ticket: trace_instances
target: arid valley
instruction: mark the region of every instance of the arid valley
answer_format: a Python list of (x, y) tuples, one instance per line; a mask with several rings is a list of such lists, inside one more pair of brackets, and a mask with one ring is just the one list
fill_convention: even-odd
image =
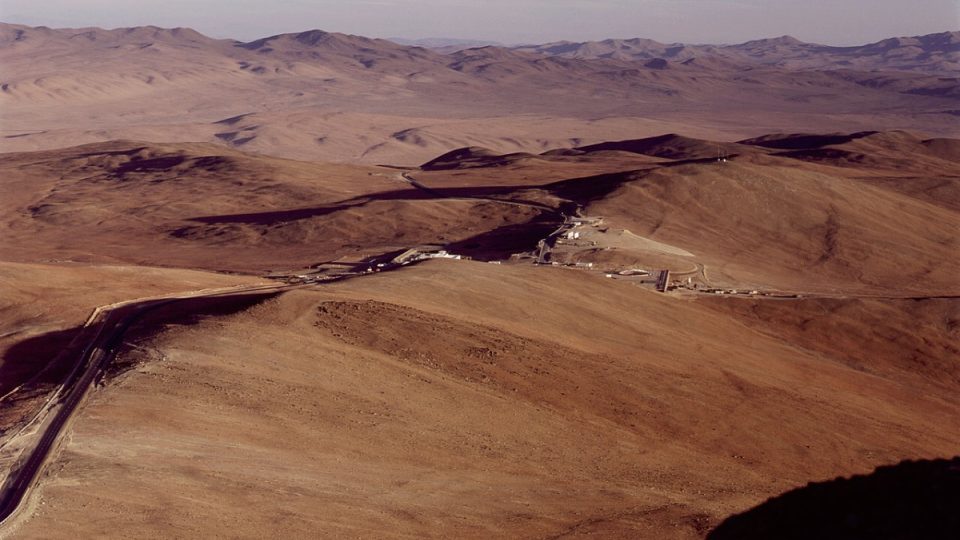
[(315, 30), (245, 40), (215, 39), (185, 27), (62, 28), (0, 23), (0, 538), (953, 538), (960, 529), (960, 63), (960, 32), (946, 32), (843, 47), (812, 44), (787, 36), (727, 45), (664, 43), (640, 38), (514, 46), (428, 46)]

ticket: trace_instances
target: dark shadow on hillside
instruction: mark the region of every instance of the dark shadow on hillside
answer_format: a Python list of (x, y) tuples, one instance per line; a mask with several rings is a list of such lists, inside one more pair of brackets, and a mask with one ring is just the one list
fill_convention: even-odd
[(604, 198), (624, 184), (639, 178), (642, 173), (633, 171), (622, 172), (605, 174), (587, 177), (564, 180), (543, 186), (543, 188), (558, 197), (569, 200), (581, 205)]
[[(118, 350), (121, 344), (142, 345), (158, 334), (173, 327), (196, 325), (206, 319), (232, 315), (242, 312), (279, 295), (279, 291), (264, 293), (243, 294), (215, 297), (180, 299), (161, 305), (136, 318), (116, 342), (108, 344), (111, 349)], [(136, 360), (129, 355), (118, 354), (111, 363), (107, 371), (108, 376), (114, 376), (127, 370), (137, 364)]]
[(38, 385), (59, 384), (66, 375), (73, 360), (69, 357), (61, 358), (62, 362), (53, 365), (58, 356), (66, 348), (83, 328), (79, 326), (67, 329), (48, 332), (27, 338), (12, 345), (3, 355), (0, 365), (0, 395), (3, 395), (34, 377), (41, 374), (34, 382)]
[(536, 186), (502, 187), (494, 187), (444, 188), (426, 190), (414, 189), (405, 189), (375, 193), (319, 206), (264, 212), (208, 216), (187, 218), (191, 221), (208, 224), (238, 223), (243, 224), (270, 225), (318, 217), (381, 201), (396, 201), (453, 200), (465, 200), (474, 199), (480, 202), (489, 201), (496, 196), (500, 196), (503, 203), (517, 203), (544, 206), (540, 203), (508, 198), (511, 193)]
[(187, 156), (181, 155), (170, 155), (145, 159), (134, 159), (128, 162), (123, 163), (115, 167), (114, 172), (119, 175), (123, 175), (130, 172), (143, 172), (166, 171), (187, 162)]
[(877, 131), (865, 131), (849, 134), (796, 134), (740, 140), (739, 144), (758, 146), (767, 148), (789, 150), (812, 149), (820, 148), (824, 146), (842, 144), (878, 133)]
[[(702, 158), (679, 160), (663, 163), (653, 168), (631, 170), (563, 180), (544, 185), (538, 187), (560, 198), (582, 205), (603, 199), (623, 185), (631, 182), (640, 180), (657, 170), (696, 164), (710, 164), (716, 162), (716, 158)], [(740, 154), (731, 154), (726, 159), (731, 160), (738, 158)]]
[(271, 225), (302, 220), (327, 215), (368, 204), (371, 200), (359, 200), (355, 202), (312, 207), (263, 212), (206, 216), (187, 218), (191, 221), (207, 224), (228, 224)]
[(469, 238), (448, 244), (445, 248), (452, 253), (469, 256), (475, 260), (486, 261), (508, 259), (512, 254), (532, 251), (536, 248), (539, 241), (546, 237), (564, 222), (560, 219), (548, 214), (540, 214), (528, 222), (503, 226)]
[(686, 137), (673, 133), (648, 138), (617, 141), (608, 141), (596, 144), (576, 148), (575, 151), (587, 153), (606, 151), (618, 151), (664, 158), (674, 160), (682, 161), (703, 159), (710, 160), (716, 160), (719, 151), (729, 154), (741, 152), (745, 150), (740, 144), (705, 140)]
[(960, 537), (960, 456), (949, 459), (905, 461), (895, 465), (877, 468), (872, 474), (810, 484), (775, 497), (744, 513), (729, 517), (707, 535), (708, 540), (812, 539), (823, 540), (872, 540), (895, 539), (954, 540)]
[[(481, 186), (442, 188), (428, 187), (416, 182), (417, 187), (380, 192), (318, 206), (263, 212), (191, 217), (187, 220), (207, 224), (233, 224), (272, 225), (323, 216), (381, 201), (468, 200), (521, 204), (538, 208), (544, 211), (556, 212), (563, 209), (554, 209), (541, 202), (516, 196), (526, 192), (547, 192), (577, 204), (582, 204), (604, 198), (625, 183), (639, 179), (657, 169), (635, 170), (569, 179), (546, 184), (538, 184), (511, 186)], [(657, 168), (663, 168), (715, 162), (716, 158), (699, 158), (676, 161), (662, 164)], [(734, 159), (737, 155), (731, 155), (728, 159)], [(176, 237), (182, 230), (173, 233)]]
[[(81, 332), (90, 331), (81, 326), (48, 332), (27, 338), (14, 344), (4, 353), (0, 362), (0, 396), (29, 381), (29, 392), (42, 387), (58, 385), (62, 383), (77, 360), (77, 356), (86, 344), (83, 338), (72, 348), (68, 347)], [(238, 313), (274, 296), (279, 293), (267, 293), (178, 300), (154, 309), (136, 320), (128, 331), (119, 337), (119, 341), (129, 341), (151, 335), (156, 328), (177, 324), (182, 325), (195, 324), (205, 318)], [(117, 347), (119, 342), (107, 344), (111, 348)], [(91, 339), (94, 332), (88, 332)]]
[(472, 148), (465, 148), (452, 151), (423, 164), (419, 167), (425, 171), (460, 170), (478, 168), (489, 168), (502, 167), (525, 161), (540, 160), (544, 158), (528, 153), (520, 152), (501, 155), (494, 154), (487, 150)]
[(853, 152), (845, 150), (832, 148), (824, 148), (820, 149), (809, 149), (777, 153), (774, 155), (807, 161), (833, 161), (842, 160), (854, 164), (861, 164), (868, 158), (865, 154)]

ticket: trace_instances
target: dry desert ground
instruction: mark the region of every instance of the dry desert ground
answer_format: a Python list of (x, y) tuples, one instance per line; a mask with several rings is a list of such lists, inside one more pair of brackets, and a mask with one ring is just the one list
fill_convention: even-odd
[(0, 25), (0, 479), (0, 536), (15, 538), (778, 538), (955, 538), (960, 500), (960, 142), (957, 32), (891, 40), (859, 47), (824, 47), (786, 37), (726, 46), (663, 44), (641, 39), (529, 46), (431, 49), (316, 30), (246, 42), (213, 39), (185, 28), (59, 29)]

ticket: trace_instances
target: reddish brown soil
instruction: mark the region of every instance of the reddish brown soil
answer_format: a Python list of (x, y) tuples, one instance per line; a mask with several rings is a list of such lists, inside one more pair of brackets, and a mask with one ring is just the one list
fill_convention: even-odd
[[(217, 536), (469, 538), (700, 538), (733, 514), (765, 515), (764, 501), (798, 488), (910, 460), (952, 457), (960, 446), (957, 269), (960, 232), (960, 149), (950, 55), (922, 40), (888, 43), (902, 72), (836, 71), (829, 56), (786, 38), (742, 45), (736, 54), (638, 63), (632, 58), (594, 58), (598, 45), (579, 47), (581, 57), (484, 47), (449, 56), (366, 38), (313, 31), (243, 44), (209, 39), (187, 29), (55, 30), (0, 26), (0, 33), (2, 139), (0, 167), (0, 393), (46, 373), (0, 407), (4, 436), (32, 416), (59, 381), (57, 356), (94, 306), (156, 294), (251, 282), (268, 270), (296, 270), (336, 259), (358, 261), (428, 243), (498, 263), (435, 261), (234, 306), (189, 301), (156, 311), (134, 326), (107, 382), (82, 406), (28, 506), (3, 533), (28, 538)], [(505, 261), (511, 253), (526, 251), (576, 211), (605, 220), (590, 230), (616, 240), (559, 253), (555, 262), (595, 262), (594, 272)], [(636, 266), (690, 272), (705, 285), (797, 292), (793, 300), (657, 293), (598, 273)], [(866, 69), (879, 53), (869, 48), (857, 52), (856, 65)], [(929, 52), (928, 62), (910, 66), (916, 47)], [(403, 169), (429, 189), (420, 189), (400, 176)], [(657, 44), (628, 43), (632, 55)], [(0, 461), (9, 471), (13, 459), (5, 446)], [(758, 61), (744, 78), (745, 57)]]
[[(40, 493), (44, 503), (17, 532), (25, 537), (129, 534), (151, 536), (174, 530), (190, 536), (211, 534), (242, 522), (245, 533), (455, 537), (552, 537), (571, 536), (700, 538), (726, 517), (807, 482), (870, 472), (878, 465), (948, 455), (960, 444), (956, 382), (902, 362), (894, 351), (914, 349), (917, 334), (945, 344), (952, 330), (926, 322), (942, 320), (943, 304), (883, 303), (893, 321), (913, 321), (894, 334), (878, 333), (861, 312), (869, 303), (837, 301), (828, 323), (796, 329), (793, 320), (771, 316), (761, 325), (733, 304), (679, 300), (581, 272), (448, 261), (288, 294), (238, 314), (178, 323), (175, 311), (144, 322), (125, 358), (140, 365), (94, 395)], [(843, 348), (844, 339), (856, 339), (866, 349), (891, 351), (860, 365)], [(832, 347), (809, 348), (813, 341), (838, 343)]]

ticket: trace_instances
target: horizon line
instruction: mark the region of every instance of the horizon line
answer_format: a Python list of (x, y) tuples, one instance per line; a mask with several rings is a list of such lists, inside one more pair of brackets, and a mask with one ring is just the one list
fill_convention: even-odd
[(261, 36), (246, 41), (232, 37), (216, 37), (190, 26), (160, 26), (151, 24), (113, 27), (93, 26), (61, 27), (10, 22), (0, 19), (0, 24), (37, 29), (44, 29), (56, 31), (75, 31), (94, 30), (113, 31), (143, 28), (151, 28), (161, 30), (189, 30), (214, 40), (227, 40), (243, 43), (248, 43), (263, 39), (287, 35), (297, 35), (313, 31), (372, 39), (380, 39), (406, 46), (421, 46), (398, 43), (394, 40), (420, 41), (437, 40), (445, 40), (465, 42), (481, 42), (488, 43), (492, 46), (510, 48), (567, 43), (576, 44), (609, 41), (647, 40), (666, 45), (719, 46), (732, 46), (761, 41), (770, 41), (789, 38), (804, 44), (836, 48), (853, 48), (866, 46), (882, 42), (890, 39), (919, 38), (947, 34), (960, 34), (960, 30), (949, 30), (913, 35), (894, 35), (874, 41), (849, 45), (834, 45), (818, 42), (806, 41), (789, 34), (775, 36), (759, 37), (740, 42), (705, 42), (683, 41), (662, 41), (641, 36), (621, 37), (611, 37), (589, 40), (578, 40), (562, 39), (539, 42), (534, 41), (506, 43), (497, 40), (473, 37), (459, 37), (439, 36), (417, 37), (392, 36), (388, 37), (375, 36), (315, 28), (310, 28)]

